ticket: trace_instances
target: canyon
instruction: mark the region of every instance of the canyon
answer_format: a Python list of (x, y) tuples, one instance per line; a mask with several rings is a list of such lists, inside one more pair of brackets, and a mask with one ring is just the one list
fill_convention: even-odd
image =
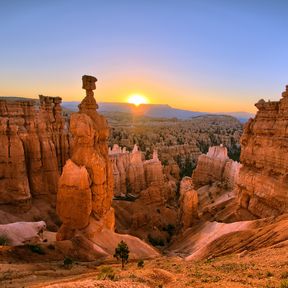
[[(255, 104), (258, 110), (256, 116), (245, 124), (242, 135), (242, 128), (238, 121), (229, 116), (201, 116), (186, 121), (145, 119), (145, 126), (138, 118), (132, 126), (119, 121), (109, 130), (109, 121), (97, 112), (98, 106), (94, 96), (97, 78), (84, 75), (82, 81), (86, 95), (78, 107), (80, 111), (72, 113), (62, 110), (60, 97), (39, 96), (39, 100), (23, 99), (0, 99), (0, 117), (1, 127), (0, 140), (3, 148), (0, 155), (0, 197), (1, 233), (9, 238), (16, 230), (19, 237), (11, 237), (8, 249), (0, 249), (1, 261), (17, 262), (13, 257), (38, 261), (40, 256), (32, 255), (29, 246), (38, 245), (45, 251), (42, 262), (60, 261), (67, 257), (81, 262), (94, 261), (101, 263), (111, 263), (115, 247), (122, 239), (129, 245), (131, 259), (149, 259), (165, 257), (190, 261), (205, 261), (233, 254), (248, 258), (254, 251), (287, 248), (288, 211), (286, 148), (287, 137), (288, 85), (280, 101), (268, 102), (261, 100)], [(240, 163), (237, 155), (241, 143)]]

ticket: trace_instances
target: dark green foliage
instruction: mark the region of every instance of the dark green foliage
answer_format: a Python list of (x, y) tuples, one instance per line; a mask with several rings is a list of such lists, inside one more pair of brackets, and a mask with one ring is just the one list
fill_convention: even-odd
[(63, 261), (63, 264), (65, 268), (71, 268), (73, 264), (73, 260), (67, 257), (65, 257)]
[(127, 180), (126, 185), (126, 194), (130, 194), (132, 191), (131, 183)]
[(0, 235), (0, 246), (9, 246), (11, 241), (10, 240), (6, 235)]
[(144, 260), (140, 259), (137, 264), (138, 269), (139, 268), (143, 268), (144, 266)]
[(162, 160), (161, 162), (163, 166), (167, 166), (168, 164), (168, 160), (166, 159)]
[(165, 231), (170, 235), (168, 236), (172, 237), (175, 231), (175, 226), (172, 224), (168, 224), (167, 226), (163, 228), (163, 231)]
[(122, 240), (121, 241), (115, 249), (115, 253), (114, 256), (117, 260), (121, 260), (122, 268), (123, 269), (125, 264), (128, 263), (129, 255), (130, 252), (127, 244)]
[(286, 271), (281, 274), (281, 279), (288, 279), (288, 271)]
[(196, 166), (196, 162), (194, 159), (190, 159), (190, 157), (183, 158), (179, 155), (176, 156), (175, 160), (180, 169), (180, 177), (183, 178), (184, 176), (188, 176), (191, 177), (192, 173)]
[(32, 252), (40, 255), (44, 255), (45, 253), (45, 252), (41, 246), (37, 245), (28, 245), (28, 247)]
[(148, 241), (154, 246), (164, 246), (164, 241), (163, 239), (153, 238), (149, 233), (148, 237)]
[(114, 271), (112, 267), (108, 266), (103, 266), (105, 267), (102, 267), (100, 272), (97, 277), (98, 280), (110, 280), (114, 281), (118, 279), (117, 278)]

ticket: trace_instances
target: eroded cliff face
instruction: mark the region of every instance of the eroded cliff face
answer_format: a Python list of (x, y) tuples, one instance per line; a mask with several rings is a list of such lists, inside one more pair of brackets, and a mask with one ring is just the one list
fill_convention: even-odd
[(250, 120), (246, 125), (241, 140), (241, 162), (243, 166), (240, 171), (238, 189), (238, 197), (241, 206), (245, 208), (258, 217), (265, 217), (277, 215), (288, 212), (288, 139), (288, 132), (287, 128), (288, 122), (288, 86), (286, 86), (286, 91), (282, 93), (282, 98), (280, 101), (266, 102), (262, 99), (255, 105), (258, 110), (255, 118)]
[(57, 191), (57, 185), (60, 172), (69, 154), (69, 143), (68, 132), (65, 126), (65, 122), (62, 116), (61, 101), (61, 97), (51, 97), (39, 95), (40, 101), (3, 98), (0, 99), (0, 143), (1, 147), (0, 156), (0, 204), (11, 204), (24, 203), (29, 204), (32, 197), (38, 198), (47, 197), (53, 204)]
[(158, 154), (155, 149), (151, 159), (145, 160), (142, 152), (138, 148), (136, 144), (130, 154), (125, 148), (121, 149), (118, 145), (114, 145), (110, 151), (109, 156), (113, 164), (115, 202), (113, 200), (113, 206), (116, 212), (116, 230), (122, 233), (128, 233), (139, 237), (143, 239), (162, 239), (164, 244), (166, 238), (170, 237), (165, 230), (168, 225), (175, 227), (177, 218), (176, 199), (176, 179), (170, 179), (165, 175), (162, 163), (158, 158)]
[(196, 190), (194, 190), (193, 182), (191, 177), (186, 176), (181, 180), (180, 185), (180, 197), (179, 202), (180, 206), (179, 213), (179, 223), (180, 227), (179, 228), (183, 231), (190, 227), (199, 219), (198, 212), (198, 194)]
[(144, 155), (139, 149), (136, 143), (131, 153), (127, 151), (125, 147), (123, 149), (115, 144), (112, 149), (109, 150), (109, 157), (112, 162), (114, 181), (114, 195), (119, 196), (124, 196), (127, 194), (139, 195), (141, 191), (142, 191), (151, 186), (163, 186), (165, 177), (162, 164), (158, 157), (157, 151), (154, 151), (152, 159), (148, 160), (144, 160)]
[(209, 148), (208, 154), (203, 154), (199, 156), (196, 168), (193, 172), (192, 176), (194, 187), (197, 189), (201, 187), (206, 185), (211, 184), (217, 181), (222, 182), (229, 188), (233, 188), (236, 183), (241, 165), (237, 162), (229, 159), (227, 152), (227, 148), (222, 146), (214, 146)]

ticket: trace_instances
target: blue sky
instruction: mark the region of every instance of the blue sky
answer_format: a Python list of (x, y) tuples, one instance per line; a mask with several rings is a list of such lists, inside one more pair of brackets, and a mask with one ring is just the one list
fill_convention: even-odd
[(254, 111), (253, 104), (261, 98), (275, 100), (279, 99), (281, 92), (288, 81), (288, 38), (287, 21), (288, 1), (276, 0), (173, 0), (152, 0), (134, 1), (130, 0), (80, 1), (53, 0), (49, 1), (27, 1), (0, 0), (0, 95), (9, 95), (35, 97), (40, 94), (61, 96), (65, 100), (80, 100), (83, 96), (81, 89), (81, 75), (86, 74), (95, 75), (99, 80), (97, 87), (100, 101), (124, 101), (132, 93), (140, 93), (149, 98), (152, 103), (166, 103), (175, 107), (206, 111)]

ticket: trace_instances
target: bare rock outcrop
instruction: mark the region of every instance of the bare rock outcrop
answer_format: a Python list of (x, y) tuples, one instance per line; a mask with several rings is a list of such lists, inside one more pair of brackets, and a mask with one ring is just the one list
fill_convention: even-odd
[(39, 221), (37, 222), (18, 222), (0, 225), (0, 234), (2, 238), (2, 241), (6, 241), (8, 242), (4, 245), (11, 246), (15, 246), (27, 244), (34, 244), (43, 240), (43, 233), (46, 229), (46, 223), (43, 221)]
[(185, 177), (181, 180), (180, 185), (180, 200), (179, 198), (180, 208), (179, 223), (181, 227), (181, 228), (184, 232), (187, 228), (192, 226), (193, 222), (199, 218), (198, 215), (198, 194), (196, 190), (194, 190), (192, 178), (190, 177)]
[(161, 162), (158, 158), (158, 154), (156, 150), (153, 153), (152, 159), (146, 160), (145, 162), (143, 154), (139, 149), (137, 145), (135, 145), (131, 153), (126, 150), (125, 147), (123, 149), (116, 144), (109, 151), (109, 158), (111, 159), (112, 163), (114, 179), (114, 194), (117, 196), (125, 195), (130, 193), (135, 195), (139, 195), (141, 191), (145, 190), (151, 186), (163, 186), (165, 179), (163, 168)]
[(227, 149), (221, 145), (210, 147), (207, 154), (203, 154), (199, 157), (196, 168), (193, 172), (192, 176), (193, 188), (198, 192), (198, 214), (201, 220), (215, 220), (223, 222), (229, 222), (254, 219), (255, 217), (244, 209), (240, 209), (236, 196), (237, 185), (241, 164), (229, 158), (227, 154)]
[[(160, 239), (164, 239), (171, 236), (164, 231), (167, 226), (175, 227), (177, 218), (177, 210), (172, 206), (176, 206), (176, 183), (175, 179), (169, 179), (164, 173), (162, 162), (158, 158), (158, 153), (154, 149), (152, 159), (144, 160), (143, 154), (136, 145), (131, 153), (127, 152), (125, 148), (121, 149), (118, 145), (114, 145), (109, 154), (113, 164), (113, 171), (115, 182), (115, 201), (112, 202), (116, 212), (116, 227), (117, 231), (134, 235), (141, 238), (146, 238), (151, 234)], [(133, 173), (131, 173), (131, 167), (133, 167)]]
[(288, 182), (287, 178), (288, 172), (288, 132), (287, 128), (288, 122), (288, 86), (286, 86), (286, 91), (282, 93), (282, 99), (279, 101), (270, 101), (266, 102), (262, 99), (254, 105), (259, 109), (255, 118), (250, 120), (245, 126), (243, 135), (241, 139), (241, 162), (243, 166), (240, 170), (238, 186), (238, 197), (241, 206), (247, 209), (256, 216), (261, 217), (265, 217), (279, 215), (288, 211)]
[(6, 97), (0, 99), (0, 144), (2, 148), (0, 154), (0, 204), (14, 204), (21, 203), (29, 204), (31, 197), (46, 197), (53, 203), (56, 197), (59, 174), (69, 154), (69, 139), (64, 119), (62, 116), (61, 101), (61, 97), (51, 97), (40, 95), (40, 100), (27, 100), (19, 98), (12, 98)]
[(209, 184), (211, 185), (212, 183), (217, 181), (224, 182), (229, 188), (233, 188), (237, 180), (238, 175), (241, 164), (230, 159), (229, 158), (227, 152), (227, 148), (221, 145), (222, 146), (216, 146), (210, 147), (207, 154), (203, 154), (199, 156), (196, 168), (193, 172), (192, 179), (193, 179), (193, 183), (196, 189)]

